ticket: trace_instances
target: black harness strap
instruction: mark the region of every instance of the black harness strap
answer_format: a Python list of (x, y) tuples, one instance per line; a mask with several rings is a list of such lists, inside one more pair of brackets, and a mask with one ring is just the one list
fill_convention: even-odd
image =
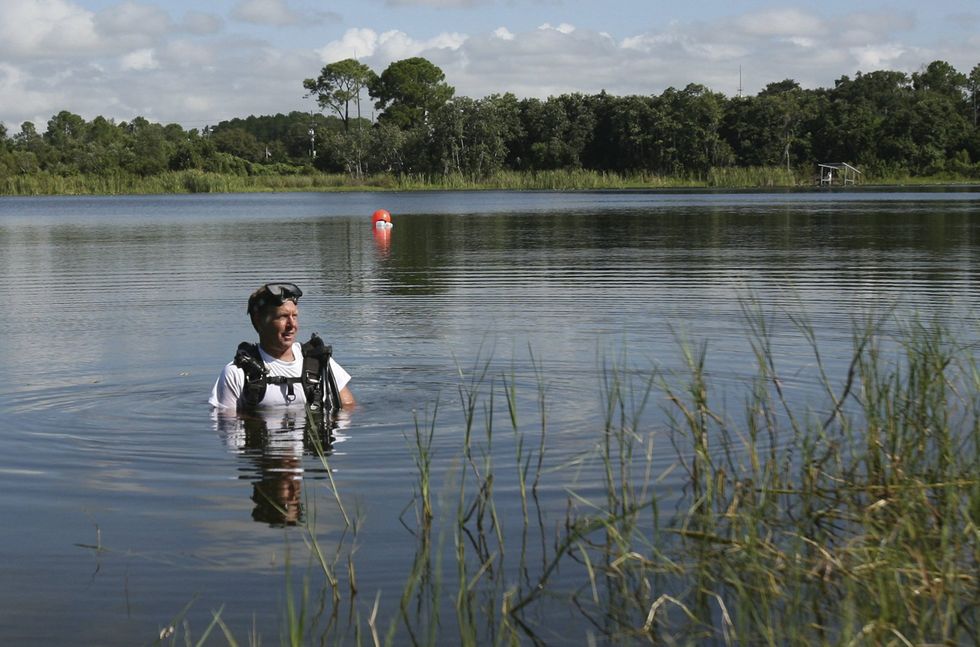
[(246, 407), (256, 407), (264, 397), (268, 380), (268, 376), (257, 345), (247, 342), (241, 342), (238, 347), (233, 363), (243, 370), (245, 381), (241, 399)]
[[(321, 338), (314, 332), (309, 342), (301, 345), (303, 360), (303, 369), (300, 377), (270, 376), (261, 357), (257, 343), (242, 342), (239, 346), (233, 363), (244, 371), (245, 382), (242, 394), (243, 404), (247, 407), (256, 407), (265, 396), (266, 387), (271, 384), (287, 384), (286, 401), (291, 402), (295, 399), (294, 384), (302, 383), (307, 404), (313, 412), (322, 411), (325, 400), (331, 411), (339, 409), (341, 405), (338, 391), (329, 362), (332, 355), (332, 346), (324, 344)], [(324, 399), (324, 384), (326, 384), (328, 398)]]
[[(330, 359), (332, 355), (332, 346), (323, 344), (322, 339), (314, 332), (310, 340), (301, 346), (304, 359), (302, 378), (308, 402), (312, 411), (320, 411), (325, 401), (329, 410), (333, 411), (340, 408), (339, 396), (330, 366)], [(324, 398), (324, 382), (327, 389), (327, 398)]]

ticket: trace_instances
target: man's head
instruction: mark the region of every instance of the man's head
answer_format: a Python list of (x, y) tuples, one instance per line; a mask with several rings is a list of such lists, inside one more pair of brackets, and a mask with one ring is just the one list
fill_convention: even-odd
[(265, 284), (250, 295), (247, 310), (253, 326), (259, 335), (260, 343), (264, 350), (274, 356), (278, 357), (287, 352), (291, 347), (298, 329), (298, 312), (297, 303), (302, 291), (294, 284), (281, 282)]
[(265, 307), (282, 305), (285, 301), (289, 300), (296, 304), (303, 293), (301, 289), (293, 283), (285, 282), (266, 283), (253, 292), (248, 299), (247, 313), (251, 316)]

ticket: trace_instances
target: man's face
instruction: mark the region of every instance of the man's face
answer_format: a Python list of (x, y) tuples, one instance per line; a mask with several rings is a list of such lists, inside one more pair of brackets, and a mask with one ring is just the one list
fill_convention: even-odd
[(270, 355), (278, 356), (287, 351), (293, 345), (298, 329), (298, 309), (295, 303), (287, 300), (281, 305), (274, 308), (263, 309), (254, 322), (262, 346)]

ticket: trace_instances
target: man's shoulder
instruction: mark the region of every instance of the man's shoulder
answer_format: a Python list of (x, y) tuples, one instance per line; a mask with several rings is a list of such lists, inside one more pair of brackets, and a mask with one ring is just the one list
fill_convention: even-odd
[(228, 378), (232, 378), (241, 379), (244, 374), (243, 370), (239, 367), (233, 361), (227, 363), (223, 368), (221, 373), (223, 377)]

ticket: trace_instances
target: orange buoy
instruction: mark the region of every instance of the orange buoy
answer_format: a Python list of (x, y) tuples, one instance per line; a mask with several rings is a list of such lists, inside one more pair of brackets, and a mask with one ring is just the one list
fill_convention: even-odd
[(377, 228), (388, 228), (392, 226), (390, 213), (384, 209), (379, 209), (374, 212), (372, 218), (372, 224)]

